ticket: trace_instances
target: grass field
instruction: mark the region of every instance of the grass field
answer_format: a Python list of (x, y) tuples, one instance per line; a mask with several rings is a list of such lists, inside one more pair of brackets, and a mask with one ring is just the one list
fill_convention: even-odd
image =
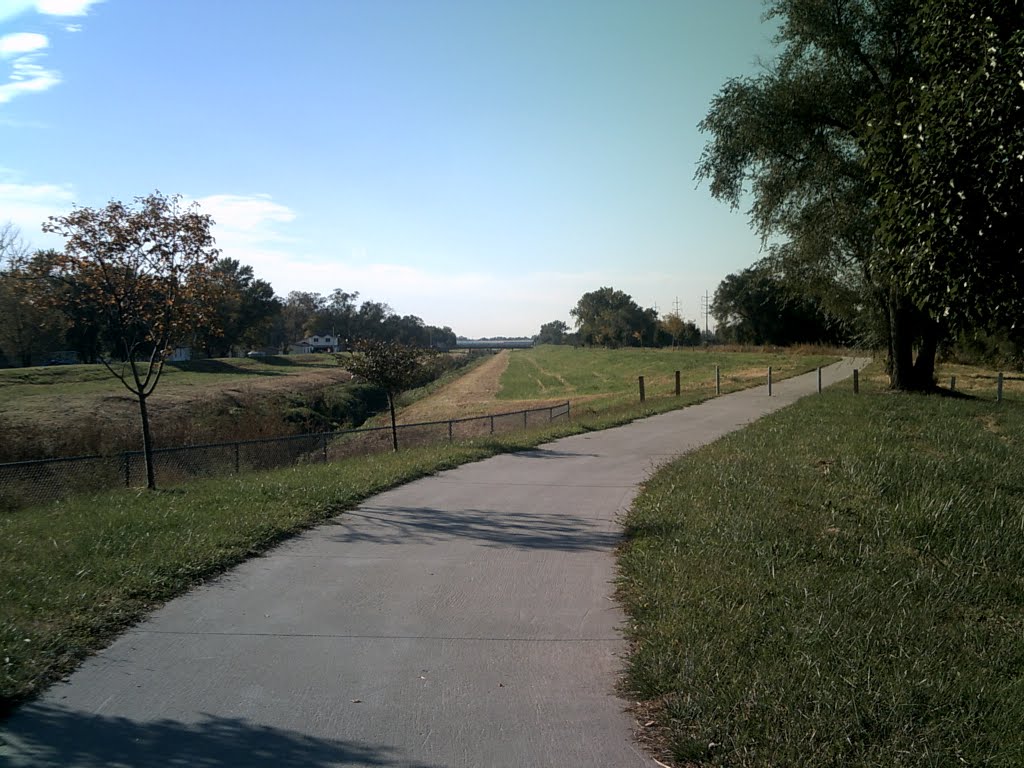
[(577, 399), (616, 402), (635, 402), (638, 397), (638, 376), (644, 376), (647, 396), (653, 399), (674, 395), (676, 370), (680, 370), (681, 390), (687, 393), (713, 394), (715, 390), (715, 368), (719, 366), (722, 390), (726, 392), (765, 382), (768, 366), (773, 368), (773, 377), (783, 379), (838, 360), (837, 354), (783, 350), (773, 352), (755, 351), (727, 351), (719, 348), (635, 349), (576, 348), (565, 346), (542, 346), (527, 350), (518, 350), (511, 355), (509, 365), (502, 378), (499, 400)]
[[(155, 394), (148, 400), (154, 437), (159, 447), (201, 442), (274, 436), (296, 431), (283, 416), (290, 403), (344, 384), (350, 377), (330, 355), (297, 355), (254, 359), (203, 360), (168, 364)], [(0, 430), (7, 438), (0, 447), (0, 461), (137, 450), (141, 444), (137, 400), (101, 365), (72, 365), (0, 370)]]
[[(621, 595), (627, 607), (632, 648), (626, 685), (663, 760), (674, 765), (783, 766), (1024, 766), (1024, 432), (1022, 403), (950, 397), (890, 394), (881, 389), (877, 372), (867, 378), (859, 397), (844, 386), (805, 400), (658, 472), (638, 497), (627, 521), (628, 542), (621, 553)], [(986, 383), (991, 373), (971, 371)]]

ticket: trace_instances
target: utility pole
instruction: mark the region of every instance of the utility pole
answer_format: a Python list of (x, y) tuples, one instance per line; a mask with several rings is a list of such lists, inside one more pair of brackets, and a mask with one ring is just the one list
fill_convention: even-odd
[(674, 313), (678, 316), (680, 312), (680, 303), (677, 295), (673, 303)]
[(708, 291), (706, 289), (705, 295), (701, 297), (701, 305), (704, 316), (705, 322), (704, 334), (706, 340), (709, 334), (708, 323), (708, 317), (710, 308)]

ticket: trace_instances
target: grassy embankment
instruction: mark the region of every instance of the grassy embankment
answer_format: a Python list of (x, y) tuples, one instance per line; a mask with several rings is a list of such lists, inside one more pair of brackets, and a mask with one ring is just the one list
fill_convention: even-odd
[[(453, 466), (503, 452), (528, 447), (560, 436), (613, 426), (643, 413), (632, 407), (595, 414), (577, 414), (576, 420), (533, 431), (360, 457), (328, 465), (309, 465), (263, 473), (193, 481), (179, 488), (152, 493), (120, 491), (72, 498), (49, 505), (23, 509), (0, 516), (0, 659), (4, 659), (0, 679), (0, 711), (33, 694), (162, 601), (268, 547), (288, 535), (334, 515), (383, 489)], [(736, 370), (767, 365), (762, 357), (721, 358), (724, 370), (732, 363)], [(583, 350), (561, 352), (573, 365), (562, 366), (570, 376), (578, 373), (588, 357)], [(520, 394), (533, 400), (545, 394), (518, 386)], [(666, 398), (671, 406), (687, 399)], [(782, 368), (781, 355), (772, 363)]]
[(945, 368), (941, 380), (958, 371), (957, 388), (978, 387), (979, 399), (889, 394), (874, 375), (855, 397), (847, 384), (796, 404), (663, 469), (645, 486), (627, 519), (628, 541), (621, 552), (621, 593), (630, 615), (629, 631), (633, 644), (626, 687), (641, 709), (649, 738), (672, 765), (787, 766), (855, 766), (1024, 765), (1024, 419), (1021, 381), (1008, 381), (1005, 402), (994, 403), (995, 374)]

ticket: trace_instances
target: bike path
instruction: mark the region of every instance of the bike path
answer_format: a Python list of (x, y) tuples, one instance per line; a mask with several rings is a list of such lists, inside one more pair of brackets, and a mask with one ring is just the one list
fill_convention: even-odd
[[(633, 741), (628, 704), (614, 694), (625, 646), (620, 628), (625, 616), (613, 597), (620, 522), (643, 481), (660, 465), (816, 391), (816, 373), (774, 383), (772, 398), (762, 386), (609, 430), (564, 438), (526, 452), (496, 456), (387, 491), (164, 606), (10, 718), (3, 728), (0, 761), (15, 766), (245, 766), (284, 768), (343, 766), (395, 766), (459, 768), (586, 765), (623, 767), (656, 765)], [(823, 370), (825, 386), (842, 380), (868, 361), (847, 359)]]

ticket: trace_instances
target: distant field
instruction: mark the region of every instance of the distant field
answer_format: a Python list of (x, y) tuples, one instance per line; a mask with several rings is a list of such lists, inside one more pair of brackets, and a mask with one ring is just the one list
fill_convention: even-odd
[(726, 351), (718, 348), (696, 349), (631, 349), (574, 348), (566, 346), (542, 346), (529, 350), (513, 351), (497, 397), (502, 400), (525, 400), (583, 398), (635, 399), (638, 391), (638, 376), (644, 375), (647, 396), (653, 398), (674, 394), (676, 369), (681, 373), (681, 388), (687, 392), (713, 392), (715, 385), (715, 365), (720, 366), (722, 391), (730, 391), (765, 381), (768, 365), (773, 368), (773, 377), (786, 378), (837, 361), (838, 355), (784, 350), (773, 352)]

